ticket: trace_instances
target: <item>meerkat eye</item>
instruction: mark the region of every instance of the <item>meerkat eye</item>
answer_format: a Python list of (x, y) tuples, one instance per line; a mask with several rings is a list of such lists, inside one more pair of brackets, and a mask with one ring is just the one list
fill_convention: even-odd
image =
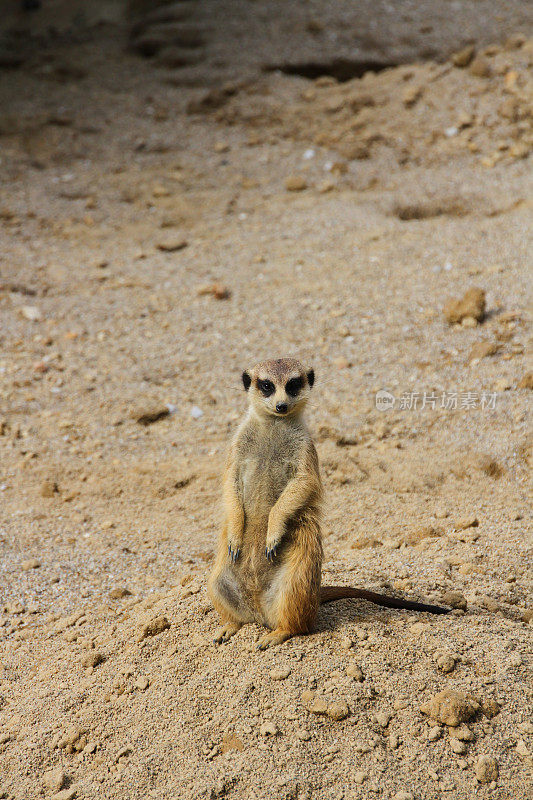
[(301, 390), (303, 385), (303, 381), (301, 377), (296, 377), (298, 378), (293, 378), (288, 381), (285, 388), (287, 393), (294, 398)]
[(264, 380), (258, 379), (257, 381), (257, 385), (259, 389), (265, 397), (272, 395), (275, 391), (275, 387), (272, 381), (268, 380)]

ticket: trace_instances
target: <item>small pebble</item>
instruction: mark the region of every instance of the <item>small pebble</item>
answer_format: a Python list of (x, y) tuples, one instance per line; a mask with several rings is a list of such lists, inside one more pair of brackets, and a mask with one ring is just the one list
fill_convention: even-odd
[(457, 739), (453, 738), (449, 741), (450, 747), (453, 752), (460, 755), (467, 752), (467, 747), (465, 743)]
[(103, 662), (105, 658), (103, 654), (97, 651), (90, 651), (82, 657), (82, 665), (86, 668), (93, 668), (97, 666)]
[(38, 321), (42, 319), (42, 314), (39, 308), (34, 306), (23, 305), (20, 310), (21, 315), (26, 319), (33, 322)]
[(158, 616), (146, 622), (143, 626), (138, 637), (138, 641), (142, 641), (143, 639), (157, 635), (171, 627), (170, 623), (165, 616)]
[(269, 674), (272, 680), (281, 681), (285, 679), (289, 676), (291, 672), (291, 668), (277, 668), (279, 669), (273, 668), (275, 669), (270, 670)]
[(348, 705), (345, 701), (338, 701), (340, 702), (335, 702), (327, 706), (327, 715), (332, 719), (336, 721), (340, 721), (344, 719), (349, 716), (350, 711)]
[(58, 766), (58, 767), (52, 769), (45, 772), (43, 776), (43, 782), (46, 788), (55, 793), (62, 789), (67, 779), (66, 775), (62, 768)]
[(263, 737), (272, 736), (276, 736), (278, 733), (278, 729), (274, 722), (270, 721), (265, 721), (260, 727), (259, 732)]
[(40, 567), (40, 563), (37, 559), (33, 558), (35, 559), (30, 559), (23, 561), (21, 566), (22, 566), (23, 571), (28, 571), (34, 569), (36, 569)]
[(160, 241), (157, 244), (158, 249), (164, 252), (174, 252), (179, 251), (187, 247), (188, 243), (186, 239), (182, 237), (174, 237), (170, 236)]
[(456, 609), (467, 610), (467, 600), (461, 592), (457, 591), (446, 591), (442, 596), (442, 601), (443, 603)]
[(478, 783), (487, 784), (497, 780), (499, 771), (496, 759), (488, 755), (480, 755), (475, 766), (475, 773)]
[(346, 673), (349, 677), (353, 678), (358, 682), (362, 682), (364, 679), (364, 675), (360, 666), (357, 663), (353, 662), (346, 667)]
[(287, 191), (295, 192), (304, 191), (307, 187), (307, 182), (303, 176), (299, 175), (291, 175), (286, 179), (285, 183), (285, 187)]
[(446, 653), (441, 655), (437, 658), (437, 665), (440, 671), (446, 674), (452, 672), (455, 667), (456, 662), (454, 657), (450, 653)]

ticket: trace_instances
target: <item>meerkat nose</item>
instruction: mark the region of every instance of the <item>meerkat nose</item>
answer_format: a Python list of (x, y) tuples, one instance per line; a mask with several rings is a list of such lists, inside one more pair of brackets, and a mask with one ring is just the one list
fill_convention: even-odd
[(277, 403), (276, 406), (276, 411), (279, 413), (286, 413), (288, 409), (288, 405), (285, 403)]

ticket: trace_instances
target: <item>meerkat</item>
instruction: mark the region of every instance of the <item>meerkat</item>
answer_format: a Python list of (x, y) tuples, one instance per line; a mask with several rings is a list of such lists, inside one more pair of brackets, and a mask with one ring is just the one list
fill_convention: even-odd
[(228, 641), (246, 622), (256, 622), (271, 629), (258, 642), (258, 650), (285, 642), (290, 637), (312, 631), (320, 604), (344, 598), (358, 598), (392, 608), (447, 614), (445, 608), (392, 597), (353, 587), (321, 586), (322, 557), (321, 520), (323, 492), (316, 449), (303, 418), (303, 412), (315, 379), (313, 369), (307, 369), (295, 358), (263, 361), (241, 375), (244, 387), (249, 396), (248, 412), (240, 425), (230, 446), (223, 477), (224, 522), (219, 536), (217, 556), (208, 586), (210, 596), (222, 623), (215, 635), (215, 643)]

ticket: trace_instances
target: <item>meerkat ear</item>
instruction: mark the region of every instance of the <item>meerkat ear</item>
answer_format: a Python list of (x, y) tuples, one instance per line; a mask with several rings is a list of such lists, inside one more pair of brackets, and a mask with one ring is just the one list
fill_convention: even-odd
[(313, 387), (315, 379), (315, 376), (314, 369), (312, 369), (308, 371), (307, 375), (308, 383), (310, 387)]
[(251, 384), (251, 378), (248, 372), (244, 371), (242, 374), (242, 381), (246, 392), (249, 388)]

